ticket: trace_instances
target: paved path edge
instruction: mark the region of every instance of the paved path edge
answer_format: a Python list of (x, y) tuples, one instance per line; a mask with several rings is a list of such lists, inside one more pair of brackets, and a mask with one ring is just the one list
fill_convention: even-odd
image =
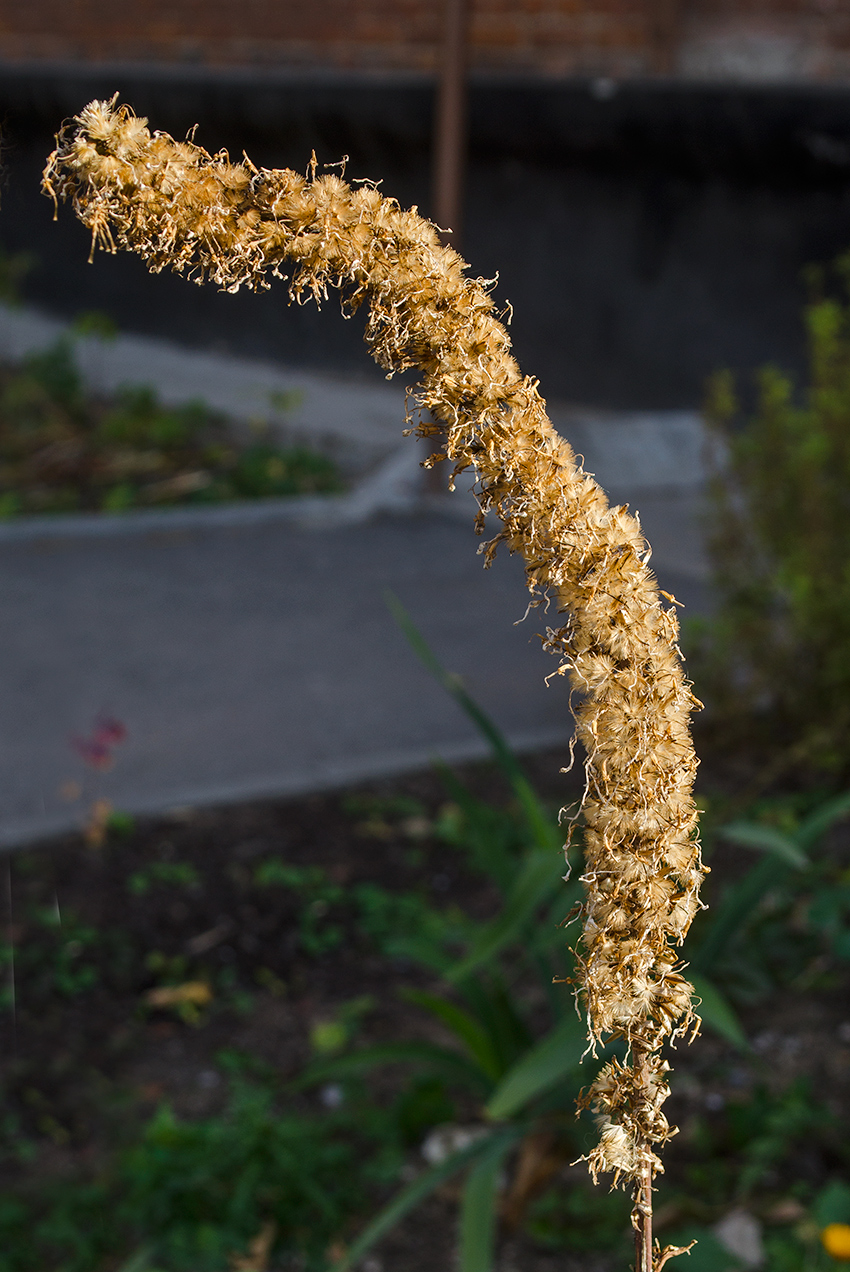
[[(448, 764), (487, 759), (492, 753), (488, 743), (478, 737), (441, 746), (417, 747), (350, 760), (333, 761), (287, 777), (275, 774), (228, 783), (203, 785), (170, 793), (168, 799), (144, 798), (121, 807), (121, 811), (136, 816), (161, 815), (196, 806), (212, 807), (256, 800), (282, 799), (338, 789), (399, 776), (427, 768), (438, 758)], [(19, 823), (8, 823), (0, 834), (0, 851), (11, 851), (28, 846), (42, 839), (80, 829), (82, 822), (79, 808), (69, 809), (66, 816), (49, 815), (41, 819), (29, 818)], [(513, 752), (520, 755), (564, 745), (566, 755), (573, 732), (568, 720), (563, 727), (506, 734), (506, 741)]]
[(378, 469), (345, 494), (294, 496), (218, 505), (154, 509), (137, 509), (122, 513), (78, 513), (32, 516), (0, 523), (0, 544), (62, 539), (105, 538), (181, 530), (249, 526), (265, 523), (291, 523), (305, 529), (360, 524), (383, 512), (416, 512), (424, 509), (442, 511), (450, 515), (466, 516), (469, 509), (449, 496), (423, 496), (419, 448), (409, 441), (381, 464)]

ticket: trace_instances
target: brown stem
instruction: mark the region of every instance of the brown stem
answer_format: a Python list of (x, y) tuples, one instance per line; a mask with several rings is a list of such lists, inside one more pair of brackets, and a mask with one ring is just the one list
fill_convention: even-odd
[(653, 1272), (652, 1177), (651, 1167), (646, 1167), (644, 1174), (636, 1185), (634, 1217), (635, 1231), (635, 1249), (636, 1253), (635, 1272)]
[[(636, 1181), (632, 1219), (635, 1231), (635, 1272), (653, 1272), (654, 1266), (653, 1255), (652, 1166), (647, 1164)], [(633, 1045), (633, 1066), (638, 1079), (636, 1087), (642, 1099), (649, 1100), (649, 1079), (648, 1052), (641, 1045)], [(640, 1147), (646, 1151), (647, 1158), (651, 1150), (651, 1145), (644, 1140)]]

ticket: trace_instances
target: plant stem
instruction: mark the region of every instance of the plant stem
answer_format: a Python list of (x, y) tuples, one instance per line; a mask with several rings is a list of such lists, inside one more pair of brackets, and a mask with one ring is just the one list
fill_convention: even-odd
[[(654, 1272), (653, 1248), (652, 1167), (648, 1160), (635, 1182), (634, 1205), (632, 1220), (635, 1231), (635, 1272)], [(649, 1106), (649, 1075), (648, 1054), (643, 1046), (633, 1045), (633, 1066), (639, 1080), (639, 1086), (645, 1093), (645, 1102)], [(648, 1158), (653, 1147), (644, 1135), (640, 1146)]]
[(653, 1272), (653, 1255), (652, 1251), (653, 1239), (652, 1208), (652, 1174), (651, 1167), (647, 1166), (636, 1186), (634, 1219), (635, 1227), (635, 1249), (636, 1253), (635, 1272)]

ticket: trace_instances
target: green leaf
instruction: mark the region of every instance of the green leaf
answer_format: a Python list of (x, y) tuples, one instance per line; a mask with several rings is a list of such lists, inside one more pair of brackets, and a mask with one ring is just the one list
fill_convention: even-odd
[(706, 977), (698, 973), (690, 974), (690, 978), (700, 1002), (698, 1013), (706, 1024), (722, 1037), (743, 1050), (750, 1050), (750, 1045), (736, 1013), (720, 990)]
[(389, 589), (385, 594), (386, 603), (396, 621), (425, 667), (454, 699), (491, 746), (496, 759), (509, 781), (523, 809), (539, 848), (552, 848), (561, 837), (558, 829), (551, 821), (498, 728), (465, 690), (459, 678), (445, 670), (397, 597)]
[(770, 853), (748, 872), (742, 881), (730, 889), (720, 906), (713, 909), (713, 919), (709, 921), (707, 932), (690, 961), (691, 968), (696, 971), (711, 974), (716, 962), (728, 945), (745, 925), (748, 918), (763, 895), (787, 874), (789, 867), (783, 859), (778, 858), (776, 853)]
[(802, 848), (808, 848), (814, 845), (832, 825), (850, 813), (850, 790), (828, 800), (804, 819), (797, 831), (795, 837), (797, 844)]
[(503, 818), (503, 814), (474, 797), (471, 793), (442, 760), (436, 760), (434, 766), (448, 792), (461, 810), (467, 825), (467, 832), (463, 846), (471, 859), (473, 867), (490, 876), (504, 894), (508, 891), (515, 877), (521, 861), (520, 853), (510, 849), (504, 835), (493, 834), (493, 821), (495, 817)]
[(288, 1088), (292, 1090), (304, 1089), (329, 1080), (351, 1076), (390, 1064), (405, 1063), (438, 1071), (451, 1078), (463, 1080), (478, 1089), (489, 1090), (490, 1083), (477, 1065), (455, 1050), (423, 1042), (410, 1042), (366, 1047), (342, 1056), (310, 1064)]
[(501, 1069), (493, 1041), (479, 1023), (467, 1012), (449, 999), (423, 991), (410, 989), (402, 992), (405, 998), (421, 1006), (442, 1021), (463, 1044), (482, 1072), (494, 1081), (498, 1079)]
[(515, 1064), (502, 1079), (485, 1108), (486, 1116), (493, 1120), (504, 1120), (512, 1117), (538, 1095), (552, 1087), (580, 1066), (585, 1034), (583, 1022), (577, 1015), (567, 1015), (554, 1029)]
[(149, 1246), (141, 1246), (118, 1270), (118, 1272), (151, 1272), (153, 1265), (153, 1252)]
[(813, 1206), (814, 1218), (820, 1229), (831, 1223), (850, 1223), (850, 1187), (842, 1181), (836, 1179), (831, 1181), (817, 1196)]
[(418, 934), (408, 936), (397, 936), (387, 939), (384, 950), (393, 958), (406, 958), (442, 975), (446, 974), (455, 961), (456, 956), (439, 947), (431, 937)]
[(342, 1259), (332, 1266), (331, 1272), (346, 1272), (359, 1262), (372, 1247), (398, 1223), (407, 1213), (441, 1184), (480, 1157), (486, 1150), (495, 1148), (497, 1142), (504, 1143), (507, 1148), (524, 1134), (524, 1128), (510, 1128), (485, 1136), (427, 1170), (403, 1190), (376, 1216), (350, 1248)]
[(514, 1141), (496, 1142), (476, 1163), (470, 1171), (465, 1185), (461, 1207), (459, 1239), (459, 1272), (492, 1272), (497, 1224), (498, 1184), (502, 1163)]
[(469, 977), (458, 985), (473, 1015), (485, 1032), (490, 1041), (498, 1063), (498, 1079), (533, 1044), (533, 1036), (523, 1016), (519, 1004), (504, 981), (497, 967), (491, 965), (484, 976)]
[(810, 864), (809, 859), (799, 846), (796, 837), (789, 836), (774, 827), (754, 822), (734, 822), (723, 826), (720, 831), (724, 838), (748, 848), (775, 853), (790, 865), (801, 868)]
[(494, 957), (496, 953), (517, 936), (542, 902), (561, 881), (558, 862), (551, 849), (544, 851), (536, 850), (528, 854), (502, 909), (495, 919), (483, 926), (470, 951), (462, 960), (447, 972), (448, 979), (456, 983), (468, 976), (477, 968)]

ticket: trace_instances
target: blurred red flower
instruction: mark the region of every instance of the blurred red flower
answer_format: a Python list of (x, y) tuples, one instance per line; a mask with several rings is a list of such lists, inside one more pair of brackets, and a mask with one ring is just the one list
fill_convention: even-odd
[(114, 762), (113, 749), (127, 738), (127, 727), (119, 720), (113, 717), (100, 715), (95, 719), (89, 736), (73, 735), (70, 740), (71, 747), (89, 767), (100, 770), (108, 770)]

